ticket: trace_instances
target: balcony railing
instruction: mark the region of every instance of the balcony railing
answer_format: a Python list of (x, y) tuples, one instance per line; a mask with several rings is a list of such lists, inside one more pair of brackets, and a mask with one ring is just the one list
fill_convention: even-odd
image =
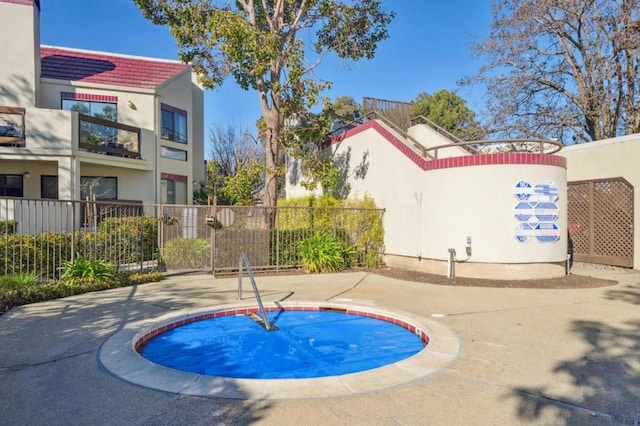
[(108, 120), (98, 118), (82, 114), (79, 114), (79, 148), (105, 155), (132, 158), (141, 158), (141, 140), (139, 128)]

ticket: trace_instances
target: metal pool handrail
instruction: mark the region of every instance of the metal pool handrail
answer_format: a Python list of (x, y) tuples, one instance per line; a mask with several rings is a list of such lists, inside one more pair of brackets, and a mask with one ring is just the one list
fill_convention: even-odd
[(253, 289), (256, 298), (258, 303), (260, 315), (261, 315), (266, 330), (270, 331), (272, 327), (268, 319), (257, 287), (247, 255), (243, 252), (241, 257), (239, 260), (238, 291), (238, 295), (237, 300), (242, 300), (242, 265), (244, 261)]

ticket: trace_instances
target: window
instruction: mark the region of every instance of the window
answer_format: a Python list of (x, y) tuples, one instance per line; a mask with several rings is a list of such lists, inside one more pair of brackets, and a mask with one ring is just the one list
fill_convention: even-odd
[(187, 112), (183, 110), (164, 104), (161, 104), (161, 137), (164, 139), (186, 144), (187, 142)]
[[(61, 92), (62, 99), (61, 104), (63, 110), (75, 111), (82, 114), (109, 121), (117, 122), (117, 98), (112, 96), (91, 95), (87, 94), (66, 92)], [(117, 129), (112, 127), (80, 120), (80, 142), (91, 144), (104, 144), (117, 143)]]
[(187, 152), (185, 151), (172, 148), (163, 146), (161, 146), (161, 151), (160, 155), (163, 157), (171, 159), (183, 161), (187, 161)]
[(23, 175), (11, 175), (7, 174), (5, 175), (0, 175), (0, 196), (15, 197), (23, 197)]
[(187, 204), (187, 182), (180, 180), (166, 179), (162, 178), (161, 181), (162, 190), (161, 197), (161, 202), (164, 204)]
[(102, 119), (113, 121), (117, 121), (117, 103), (82, 100), (80, 99), (62, 99), (62, 109), (72, 111)]
[(50, 175), (41, 175), (41, 198), (46, 199), (59, 199), (58, 186), (58, 176)]
[(95, 197), (96, 200), (117, 200), (117, 177), (111, 177), (81, 176), (81, 199), (84, 200), (88, 198), (91, 200)]

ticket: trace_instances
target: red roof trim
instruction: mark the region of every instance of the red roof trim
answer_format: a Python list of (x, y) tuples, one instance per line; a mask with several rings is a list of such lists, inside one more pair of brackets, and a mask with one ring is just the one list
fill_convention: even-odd
[(109, 53), (82, 51), (53, 47), (41, 46), (41, 77), (67, 81), (77, 81), (91, 83), (147, 89), (154, 89), (190, 67), (180, 63), (155, 59), (122, 56)]
[(161, 173), (161, 179), (177, 181), (186, 182), (188, 181), (188, 176), (174, 174), (166, 173), (162, 172), (164, 173)]
[(118, 101), (118, 96), (101, 95), (80, 93), (66, 92), (61, 92), (61, 99), (83, 100), (88, 101), (104, 102), (117, 103)]
[(40, 7), (39, 0), (0, 0), (0, 3), (8, 3), (22, 5), (30, 6), (34, 6), (35, 5), (38, 9), (39, 11)]
[(161, 109), (164, 110), (179, 114), (179, 115), (188, 116), (188, 115), (187, 111), (167, 104), (161, 103)]
[(369, 129), (373, 129), (400, 151), (419, 167), (425, 171), (459, 167), (466, 167), (486, 165), (544, 165), (567, 168), (567, 161), (565, 157), (547, 154), (531, 153), (499, 153), (481, 154), (461, 156), (434, 160), (429, 160), (415, 152), (383, 126), (376, 120), (369, 120), (361, 125), (349, 130), (334, 139), (329, 143), (332, 145)]

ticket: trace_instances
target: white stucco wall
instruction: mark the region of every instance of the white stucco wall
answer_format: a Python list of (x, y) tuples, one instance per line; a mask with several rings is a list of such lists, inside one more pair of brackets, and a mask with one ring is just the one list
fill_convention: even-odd
[[(40, 77), (39, 11), (37, 7), (0, 0), (0, 15), (4, 24), (0, 29), (3, 42), (3, 58), (0, 67), (0, 106), (12, 106), (25, 108), (26, 146), (18, 149), (11, 147), (0, 147), (0, 173), (30, 174), (30, 180), (25, 180), (24, 197), (39, 197), (41, 193), (39, 180), (42, 174), (58, 176), (60, 199), (78, 198), (80, 177), (109, 171), (109, 176), (118, 176), (119, 198), (152, 202), (160, 202), (160, 175), (166, 173), (188, 176), (188, 203), (192, 200), (193, 181), (199, 182), (205, 179), (204, 162), (204, 108), (203, 93), (189, 67), (156, 89), (145, 89), (72, 81), (68, 82)], [(78, 150), (78, 114), (61, 110), (61, 91), (89, 95), (117, 96), (117, 122), (141, 129), (141, 159), (121, 158)], [(185, 145), (160, 139), (160, 103), (165, 103), (187, 111), (189, 143)], [(159, 153), (161, 145), (187, 151), (187, 162), (162, 158)], [(41, 166), (46, 163), (46, 171)], [(51, 171), (54, 164), (58, 167)]]
[[(385, 238), (385, 250), (388, 254), (401, 252), (411, 256), (420, 255), (422, 241), (418, 234), (420, 206), (420, 196), (423, 192), (420, 183), (423, 171), (413, 163), (402, 153), (372, 128), (349, 138), (334, 146), (334, 158), (340, 154), (349, 156), (349, 176), (348, 183), (350, 187), (349, 197), (358, 198), (367, 193), (374, 198), (378, 207), (386, 209), (384, 216)], [(358, 167), (361, 171), (360, 175), (355, 174)], [(423, 195), (423, 204), (427, 201)]]
[(191, 161), (193, 169), (193, 180), (198, 184), (206, 180), (206, 173), (204, 161), (205, 159), (205, 133), (204, 110), (204, 92), (202, 86), (198, 83), (196, 74), (191, 74), (192, 104), (192, 121), (193, 141)]
[[(188, 143), (184, 144), (162, 139), (160, 130), (161, 124), (159, 116), (156, 129), (158, 150), (162, 146), (187, 151), (187, 161), (175, 160), (158, 156), (158, 172), (187, 176), (187, 194), (192, 194), (195, 180), (196, 184), (204, 178), (203, 164), (204, 160), (203, 97), (194, 96), (195, 91), (192, 73), (186, 71), (175, 77), (158, 88), (158, 110), (162, 103), (187, 111), (187, 133)], [(187, 196), (187, 203), (192, 204), (192, 197)]]
[[(447, 260), (449, 247), (455, 249), (458, 258), (465, 258), (466, 237), (471, 237), (472, 256), (469, 261), (493, 263), (521, 263), (564, 262), (567, 255), (567, 223), (566, 170), (558, 166), (514, 164), (495, 164), (434, 170), (425, 172), (422, 183), (429, 202), (424, 212), (425, 227), (423, 236), (427, 242), (424, 256), (433, 259)], [(555, 223), (561, 231), (560, 240), (550, 243), (542, 243), (533, 238), (523, 243), (515, 239), (515, 228), (519, 223), (515, 217), (515, 206), (519, 203), (514, 195), (515, 184), (525, 180), (533, 185), (553, 182), (560, 189), (557, 202), (559, 217)]]
[(2, 40), (2, 56), (0, 66), (0, 106), (19, 107), (35, 107), (37, 103), (37, 82), (39, 78), (40, 63), (39, 56), (39, 12), (36, 6), (4, 2), (0, 0), (0, 17), (2, 17), (2, 25), (0, 25), (0, 40)]
[[(482, 161), (464, 166), (444, 166), (430, 170), (420, 158), (418, 164), (400, 150), (373, 127), (345, 138), (331, 147), (334, 158), (347, 157), (349, 197), (360, 197), (366, 193), (373, 197), (378, 207), (384, 208), (385, 254), (410, 260), (422, 270), (443, 273), (442, 265), (447, 263), (450, 249), (455, 249), (458, 260), (466, 259), (467, 237), (471, 237), (471, 256), (465, 264), (467, 276), (477, 276), (478, 271), (470, 269), (467, 265), (496, 266), (493, 270), (483, 269), (490, 276), (497, 278), (531, 278), (563, 275), (567, 256), (566, 183), (566, 169), (558, 165), (528, 164), (529, 158), (516, 159), (505, 154), (484, 155)], [(531, 185), (553, 183), (558, 187), (558, 218), (555, 223), (559, 230), (559, 240), (543, 243), (534, 238), (522, 243), (516, 239), (516, 228), (519, 224), (514, 212), (518, 201), (514, 194), (514, 188), (519, 181), (528, 181)], [(495, 160), (495, 164), (484, 164), (484, 159)], [(461, 158), (441, 161), (467, 161)], [(450, 149), (460, 155), (459, 147)], [(301, 188), (296, 188), (297, 194), (302, 194)]]
[(77, 140), (72, 145), (74, 131), (77, 126), (77, 115), (69, 111), (65, 111), (58, 109), (27, 108), (25, 112), (25, 134), (27, 142), (21, 153), (40, 152), (44, 150), (52, 151), (57, 150), (66, 150), (77, 149)]
[[(41, 108), (61, 109), (61, 92), (67, 92), (90, 95), (115, 96), (118, 98), (117, 105), (117, 121), (131, 126), (153, 130), (155, 126), (156, 115), (155, 108), (155, 96), (153, 90), (135, 89), (130, 89), (114, 86), (108, 86), (78, 82), (71, 82), (64, 84), (58, 80), (46, 79), (42, 79), (41, 86)], [(128, 106), (130, 102), (134, 107)]]
[[(408, 129), (407, 133), (421, 144), (427, 148), (432, 148), (441, 145), (447, 144), (451, 145), (451, 141), (443, 135), (432, 128), (424, 124), (418, 124)], [(439, 158), (448, 158), (466, 155), (470, 155), (469, 152), (460, 147), (451, 147), (453, 148), (440, 149), (436, 151), (431, 151), (430, 154), (436, 156)]]

